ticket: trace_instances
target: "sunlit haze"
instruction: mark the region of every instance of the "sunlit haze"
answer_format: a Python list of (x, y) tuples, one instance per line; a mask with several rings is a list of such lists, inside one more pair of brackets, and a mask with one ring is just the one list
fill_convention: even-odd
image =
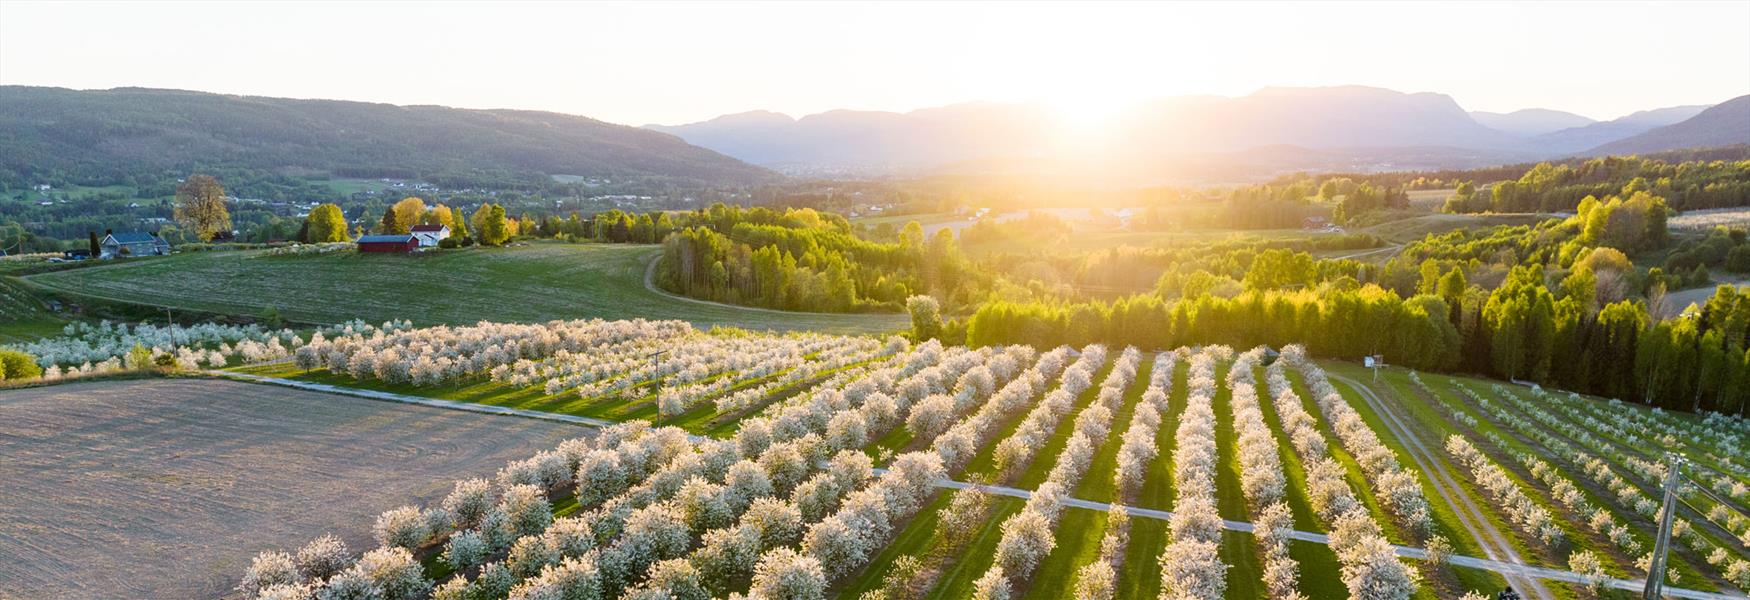
[(1576, 5), (1563, 3), (1147, 4), (610, 4), (194, 3), (178, 4), (0, 2), (0, 83), (81, 88), (144, 86), (255, 95), (560, 111), (628, 124), (692, 122), (746, 110), (772, 110), (796, 116), (838, 108), (899, 111), (971, 101), (1037, 102), (1061, 109), (1072, 122), (1090, 124), (1126, 105), (1161, 97), (1197, 94), (1244, 95), (1266, 86), (1362, 85), (1450, 94), (1467, 110), (1559, 109), (1603, 120), (1650, 107), (1715, 103), (1750, 91), (1750, 2)]

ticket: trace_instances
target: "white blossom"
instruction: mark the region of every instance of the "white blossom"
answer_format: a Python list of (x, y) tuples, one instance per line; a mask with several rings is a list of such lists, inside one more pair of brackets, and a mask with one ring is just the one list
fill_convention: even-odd
[(778, 548), (762, 555), (754, 571), (752, 593), (769, 600), (819, 600), (824, 598), (827, 584), (821, 564), (814, 557), (798, 553), (787, 548)]

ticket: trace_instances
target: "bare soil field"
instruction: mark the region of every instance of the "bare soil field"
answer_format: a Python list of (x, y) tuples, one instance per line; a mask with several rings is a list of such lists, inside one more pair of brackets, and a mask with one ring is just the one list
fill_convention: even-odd
[(498, 417), (221, 380), (172, 379), (81, 383), (0, 392), (0, 598), (214, 598), (227, 594), (253, 555), (261, 550), (295, 548), (327, 531), (343, 537), (354, 552), (372, 547), (369, 528), (378, 512), (404, 504), (439, 501), (456, 478), (490, 475), (503, 464), (592, 431), (569, 425), (510, 417)]

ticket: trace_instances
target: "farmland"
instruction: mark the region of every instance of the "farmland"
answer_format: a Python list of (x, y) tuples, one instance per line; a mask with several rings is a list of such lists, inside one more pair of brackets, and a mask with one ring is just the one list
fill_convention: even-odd
[[(1510, 584), (1538, 598), (1619, 597), (1646, 573), (1638, 561), (1650, 547), (1661, 450), (1681, 451), (1697, 459), (1688, 472), (1713, 495), (1687, 492), (1671, 560), (1671, 585), (1694, 593), (1740, 594), (1750, 573), (1742, 536), (1750, 535), (1750, 485), (1742, 420), (1698, 418), (1468, 378), (1390, 370), (1378, 377), (1352, 364), (1313, 362), (1291, 348), (1280, 360), (1218, 348), (1157, 353), (1112, 349), (966, 348), (808, 334), (757, 336), (705, 333), (671, 322), (578, 322), (359, 332), (328, 336), (297, 348), (288, 362), (233, 368), (290, 379), (621, 421), (647, 419), (659, 428), (613, 428), (611, 444), (546, 452), (505, 467), (490, 485), (505, 512), (532, 510), (507, 498), (541, 494), (562, 511), (496, 539), (495, 526), (457, 519), (392, 538), (413, 552), (400, 560), (393, 544), (366, 558), (377, 564), (410, 561), (441, 593), (483, 588), (503, 570), (525, 594), (573, 580), (634, 592), (691, 581), (715, 597), (754, 591), (776, 596), (789, 585), (822, 586), (828, 596), (960, 598), (1004, 589), (1016, 598), (1069, 597), (1081, 589), (1098, 597), (1153, 598), (1165, 591), (1206, 598), (1339, 597), (1356, 584), (1387, 591), (1367, 597), (1447, 598)], [(642, 523), (579, 548), (565, 536), (613, 522)], [(501, 540), (448, 565), (454, 537)], [(1454, 556), (1448, 563), (1425, 562), (1423, 548), (1439, 545)], [(251, 581), (297, 580), (258, 568)], [(1545, 570), (1535, 577), (1511, 571), (1514, 562)], [(434, 476), (437, 490), (462, 473)]]
[(323, 324), (359, 319), (375, 322), (406, 318), (418, 324), (464, 324), (481, 320), (527, 322), (574, 318), (644, 318), (683, 319), (703, 327), (719, 325), (757, 329), (877, 332), (903, 327), (903, 315), (825, 315), (777, 312), (696, 302), (653, 292), (644, 286), (645, 267), (658, 251), (651, 246), (537, 244), (505, 248), (482, 248), (406, 256), (345, 253), (311, 256), (263, 256), (256, 252), (195, 252), (157, 259), (35, 275), (24, 280), (59, 293), (220, 314), (258, 315), (271, 308), (292, 321)]
[(26, 598), (69, 597), (102, 598), (212, 598), (228, 592), (256, 550), (294, 544), (330, 531), (341, 536), (350, 548), (368, 548), (370, 519), (378, 512), (402, 504), (427, 502), (442, 496), (444, 478), (489, 473), (506, 461), (591, 431), (566, 425), (391, 404), (242, 383), (186, 379), (74, 383), (0, 393), (0, 481), (0, 596)]
[(1723, 209), (1710, 209), (1687, 211), (1669, 220), (1669, 227), (1674, 230), (1705, 231), (1722, 226), (1735, 229), (1743, 229), (1750, 228), (1750, 209), (1740, 208), (1727, 208)]

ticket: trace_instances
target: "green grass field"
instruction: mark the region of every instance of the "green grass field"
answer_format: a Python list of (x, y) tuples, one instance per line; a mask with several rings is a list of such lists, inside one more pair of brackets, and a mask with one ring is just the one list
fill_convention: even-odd
[(25, 341), (58, 335), (66, 322), (50, 311), (36, 295), (30, 293), (12, 278), (0, 276), (0, 343)]
[[(1095, 251), (1127, 246), (1144, 247), (1188, 243), (1207, 243), (1233, 239), (1241, 239), (1258, 241), (1303, 240), (1338, 235), (1337, 233), (1314, 232), (1296, 229), (1250, 230), (1218, 229), (1197, 229), (1180, 231), (1139, 231), (1105, 230), (1080, 231), (1053, 242), (1050, 247), (1054, 250)], [(1040, 251), (1040, 240), (1006, 240), (964, 245), (968, 253), (982, 256), (1010, 253), (1031, 253)]]
[(1370, 233), (1392, 242), (1406, 242), (1420, 239), (1429, 234), (1439, 234), (1461, 229), (1484, 229), (1501, 225), (1531, 225), (1555, 217), (1547, 214), (1517, 213), (1509, 214), (1451, 214), (1435, 213), (1387, 222), (1355, 230), (1356, 233)]
[(760, 330), (812, 330), (841, 333), (871, 333), (901, 329), (909, 323), (904, 315), (843, 315), (780, 312), (689, 301), (652, 292), (642, 283), (647, 263), (660, 251), (655, 246), (535, 244), (503, 248), (479, 248), (405, 255), (335, 254), (315, 256), (262, 256), (260, 252), (198, 252), (147, 261), (130, 262), (28, 276), (24, 281), (60, 293), (115, 301), (216, 313), (255, 316), (272, 307), (289, 320), (311, 323), (333, 323), (358, 318), (373, 322), (409, 318), (417, 324), (471, 324), (478, 321), (527, 322), (582, 318), (625, 319), (683, 319), (701, 327), (732, 326)]

